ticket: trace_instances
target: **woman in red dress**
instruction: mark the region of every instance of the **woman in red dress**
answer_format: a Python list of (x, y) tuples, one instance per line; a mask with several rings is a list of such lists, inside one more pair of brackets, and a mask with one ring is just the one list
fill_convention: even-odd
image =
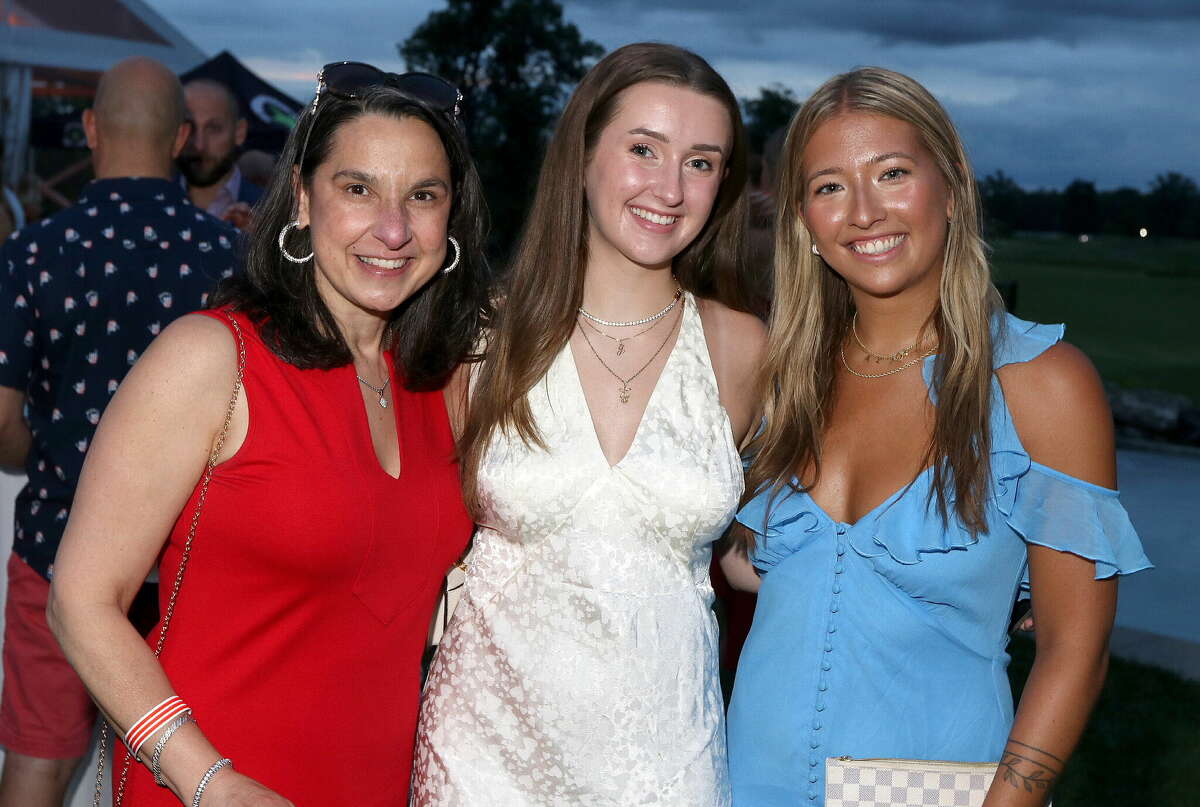
[[(483, 210), (478, 180), (456, 120), (460, 97), (452, 86), (430, 76), (385, 74), (364, 65), (341, 63), (323, 70), (316, 99), (293, 133), (250, 236), (246, 273), (219, 289), (213, 310), (181, 319), (164, 331), (130, 373), (103, 418), (86, 464), (53, 579), (50, 617), (65, 651), (104, 712), (139, 758), (124, 776), (120, 747), (113, 766), (126, 805), (405, 805), (407, 797), (422, 655), (442, 579), (466, 545), (472, 527), (461, 502), (451, 420), (455, 369), (468, 359), (487, 306), (486, 265), (481, 256)], [(144, 642), (125, 617), (130, 599), (157, 559), (165, 614), (174, 602), (167, 640), (155, 657), (162, 624)], [(206, 495), (200, 482), (211, 451), (216, 461)], [(186, 546), (199, 500), (204, 504), (190, 551)], [(181, 564), (187, 570), (176, 598), (171, 589)], [(241, 387), (230, 403), (242, 361)]]

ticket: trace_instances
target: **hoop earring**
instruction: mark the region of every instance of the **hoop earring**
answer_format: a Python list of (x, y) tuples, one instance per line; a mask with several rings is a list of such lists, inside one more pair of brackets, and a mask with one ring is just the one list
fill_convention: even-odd
[(288, 261), (299, 264), (305, 263), (313, 258), (313, 252), (302, 258), (290, 254), (286, 248), (285, 243), (285, 239), (289, 231), (300, 226), (297, 220), (293, 220), (285, 225), (279, 233), (278, 244), (282, 256)]
[(455, 255), (452, 262), (442, 270), (442, 274), (447, 274), (453, 271), (458, 266), (461, 255), (461, 250), (458, 241), (452, 236), (448, 236), (448, 241), (455, 251)]
[(811, 250), (812, 254), (819, 257), (821, 253), (820, 253), (818, 248), (814, 242), (811, 246)]

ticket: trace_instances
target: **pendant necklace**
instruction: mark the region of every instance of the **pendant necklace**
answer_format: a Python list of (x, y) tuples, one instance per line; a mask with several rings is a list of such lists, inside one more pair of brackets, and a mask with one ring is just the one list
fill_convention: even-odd
[[(623, 377), (614, 371), (604, 360), (597, 351), (583, 328), (577, 324), (580, 332), (592, 353), (608, 373), (621, 382), (618, 392), (618, 398), (621, 404), (626, 404), (630, 401), (631, 389), (630, 384), (648, 368), (662, 351), (682, 320), (682, 315), (668, 331), (662, 343), (646, 363), (632, 375), (627, 378)], [(672, 305), (679, 300), (678, 296)], [(658, 317), (664, 316), (661, 312)]]
[(631, 340), (647, 333), (655, 328), (662, 320), (657, 320), (643, 330), (629, 336), (623, 337), (616, 337), (601, 330), (585, 318), (581, 322), (598, 334), (616, 343), (617, 347), (616, 352), (616, 356), (621, 356), (625, 351), (625, 342)]
[(381, 408), (387, 408), (389, 404), (385, 394), (387, 389), (390, 384), (390, 377), (385, 381), (384, 385), (377, 387), (371, 384), (356, 373), (356, 378), (365, 386), (378, 396), (378, 402)]

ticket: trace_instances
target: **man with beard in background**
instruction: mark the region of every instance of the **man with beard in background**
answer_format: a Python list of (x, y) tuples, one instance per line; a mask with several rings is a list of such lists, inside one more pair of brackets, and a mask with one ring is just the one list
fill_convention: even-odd
[(185, 96), (192, 132), (187, 145), (176, 162), (185, 181), (189, 197), (194, 205), (244, 230), (250, 226), (252, 207), (262, 194), (262, 188), (245, 179), (236, 164), (247, 131), (247, 121), (241, 114), (237, 98), (228, 87), (210, 79), (196, 79), (185, 84)]

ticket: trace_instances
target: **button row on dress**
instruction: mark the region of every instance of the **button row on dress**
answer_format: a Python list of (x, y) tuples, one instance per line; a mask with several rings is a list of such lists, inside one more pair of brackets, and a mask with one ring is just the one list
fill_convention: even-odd
[[(845, 525), (838, 525), (837, 530), (838, 538), (836, 546), (837, 561), (834, 567), (834, 579), (831, 587), (830, 612), (827, 630), (827, 638), (823, 648), (823, 656), (820, 667), (821, 673), (818, 679), (818, 694), (815, 706), (816, 712), (821, 713), (826, 709), (823, 693), (829, 689), (827, 674), (832, 668), (830, 657), (833, 651), (833, 643), (831, 638), (836, 632), (835, 616), (840, 612), (840, 596), (842, 589), (840, 578), (844, 571), (844, 566), (841, 560), (846, 551), (846, 545), (842, 537), (846, 531)], [(823, 757), (817, 752), (821, 745), (820, 734), (824, 723), (818, 718), (814, 718), (809, 743), (811, 751), (809, 761), (810, 772), (808, 778), (810, 785), (808, 796), (810, 801), (816, 802), (821, 795), (816, 785), (819, 780), (818, 769)]]

